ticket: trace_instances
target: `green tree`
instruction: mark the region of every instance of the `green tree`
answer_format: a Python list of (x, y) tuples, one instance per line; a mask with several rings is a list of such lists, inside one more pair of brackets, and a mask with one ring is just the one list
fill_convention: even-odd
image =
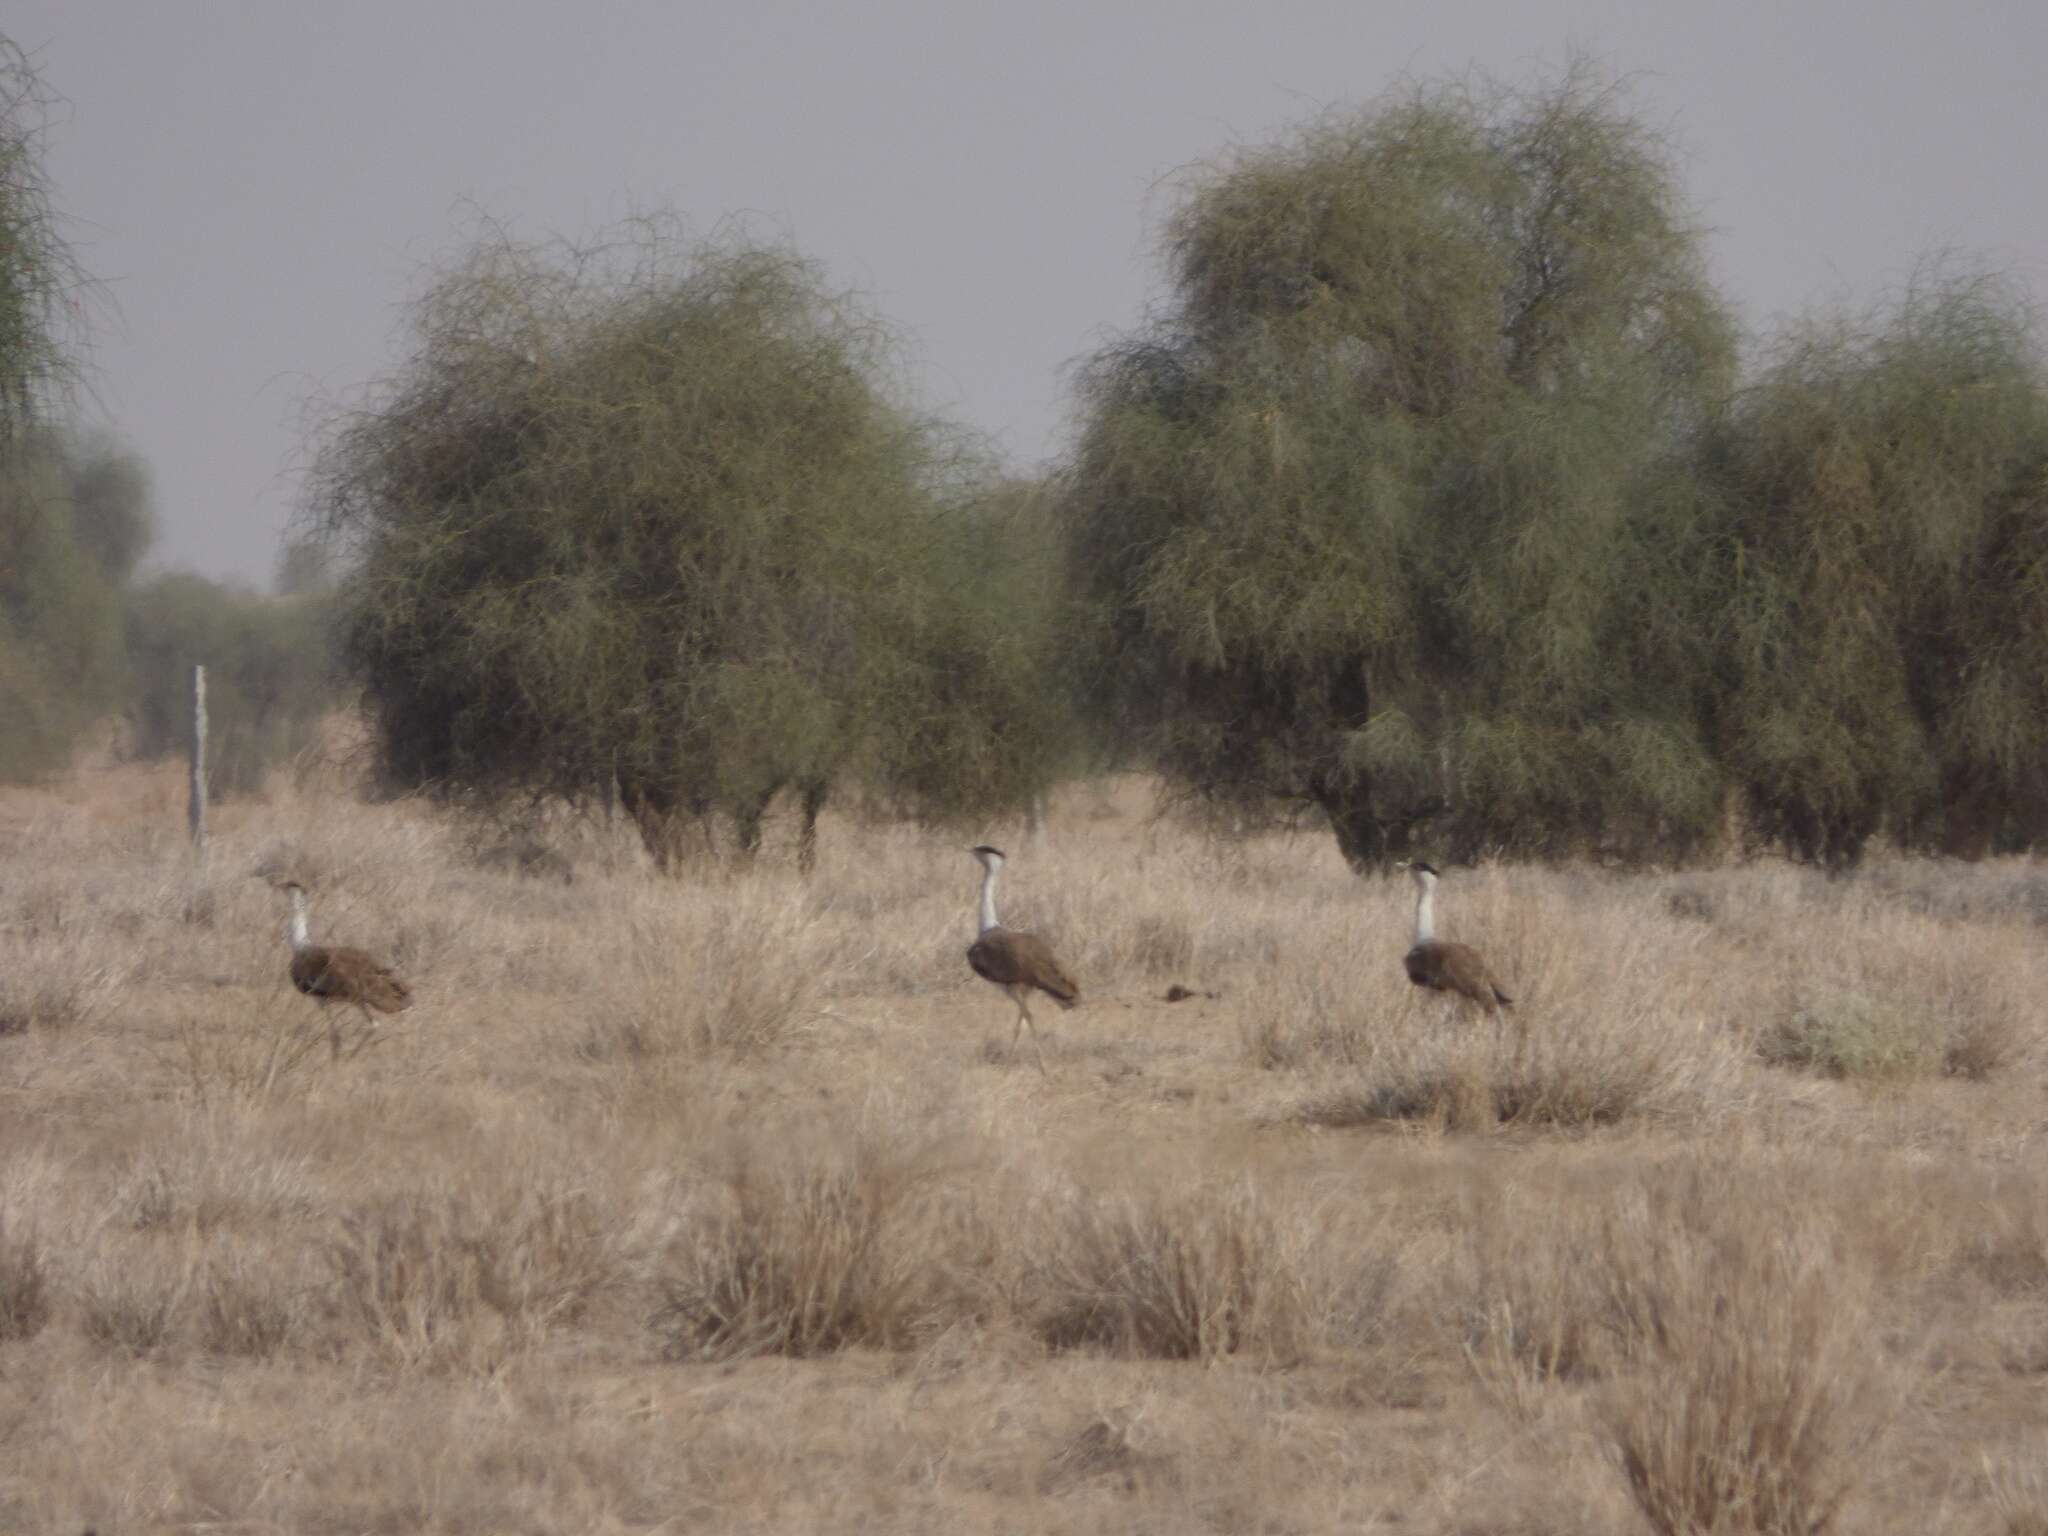
[(273, 580), (273, 589), (281, 596), (302, 596), (332, 593), (338, 576), (331, 551), (323, 541), (300, 531), (288, 536), (280, 549)]
[[(970, 635), (954, 668), (940, 658), (965, 627), (963, 533), (988, 477), (981, 457), (897, 398), (887, 329), (790, 250), (737, 241), (686, 246), (660, 226), (638, 226), (598, 253), (518, 243), (493, 230), (433, 283), (414, 313), (416, 348), (377, 403), (341, 424), (320, 457), (312, 524), (349, 560), (344, 646), (378, 724), (384, 765), (394, 780), (494, 804), (514, 795), (592, 796), (614, 779), (656, 858), (672, 862), (693, 819), (728, 812), (741, 850), (753, 849), (770, 801), (788, 789), (802, 805), (808, 859), (818, 812), (835, 786), (869, 787), (938, 807), (1022, 793), (1017, 778), (988, 773), (959, 727), (960, 698), (1007, 686), (1008, 651)], [(902, 737), (923, 739), (935, 753), (923, 774), (905, 769)]]
[(329, 605), (315, 596), (268, 596), (189, 573), (171, 572), (150, 579), (126, 595), (124, 618), (137, 753), (147, 758), (179, 754), (189, 749), (192, 666), (207, 666), (210, 796), (258, 790), (267, 770), (313, 743), (318, 720), (337, 703)]
[(148, 468), (138, 456), (102, 432), (66, 443), (62, 449), (68, 486), (73, 534), (104, 576), (117, 586), (125, 584), (155, 539), (156, 527)]
[(13, 40), (0, 35), (0, 438), (15, 438), (38, 423), (48, 423), (80, 379), (84, 331), (98, 291), (64, 238), (46, 169), (46, 136), (56, 99), (28, 57)]
[(1582, 66), (1534, 93), (1427, 87), (1195, 170), (1165, 234), (1173, 300), (1155, 325), (1097, 355), (1084, 378), (1085, 428), (1067, 487), (1073, 557), (1102, 641), (1093, 699), (1176, 783), (1216, 800), (1309, 802), (1322, 809), (1352, 864), (1366, 868), (1405, 848), (1423, 825), (1459, 851), (1607, 843), (1680, 848), (1711, 834), (1720, 787), (1705, 737), (1704, 646), (1676, 607), (1711, 528), (1692, 471), (1697, 439), (1733, 383), (1733, 337), (1661, 143)]
[(2005, 283), (1935, 273), (1874, 314), (1810, 321), (1790, 328), (1715, 440), (1709, 463), (1723, 507), (1726, 605), (1716, 735), (1757, 833), (1832, 867), (1854, 862), (1881, 828), (1904, 845), (1968, 852), (2035, 843), (2048, 831), (2048, 382), (2026, 304)]
[(16, 436), (0, 454), (0, 778), (29, 779), (64, 765), (79, 730), (118, 703), (124, 679), (118, 584), (131, 546), (110, 549), (100, 535), (129, 516), (146, 537), (146, 511), (106, 497), (94, 489), (94, 476), (107, 459), (82, 454), (64, 438), (39, 431)]
[(1079, 668), (1053, 491), (1044, 481), (1010, 479), (972, 487), (952, 501), (951, 514), (936, 524), (920, 601), (883, 618), (896, 633), (890, 648), (902, 670), (887, 686), (903, 707), (891, 710), (888, 729), (876, 733), (868, 782), (889, 803), (923, 817), (957, 818), (1026, 805), (1049, 785), (1083, 766), (1081, 723), (1073, 680)]

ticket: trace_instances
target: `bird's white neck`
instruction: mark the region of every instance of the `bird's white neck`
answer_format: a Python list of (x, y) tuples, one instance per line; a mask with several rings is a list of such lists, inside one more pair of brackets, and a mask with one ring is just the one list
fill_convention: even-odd
[(1417, 901), (1414, 931), (1414, 944), (1419, 945), (1430, 942), (1434, 939), (1434, 926), (1433, 905), (1434, 887), (1433, 882), (1421, 882)]
[(307, 905), (303, 893), (293, 892), (291, 902), (291, 909), (288, 924), (288, 940), (294, 952), (302, 951), (310, 945)]
[(994, 898), (994, 890), (999, 866), (985, 866), (979, 901), (978, 933), (984, 934), (998, 926)]

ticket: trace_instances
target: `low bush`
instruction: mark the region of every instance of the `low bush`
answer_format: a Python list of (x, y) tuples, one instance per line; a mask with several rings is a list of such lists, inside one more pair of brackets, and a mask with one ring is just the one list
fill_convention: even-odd
[(725, 1359), (768, 1354), (814, 1356), (857, 1345), (892, 1347), (903, 1344), (957, 1301), (948, 1258), (929, 1219), (944, 1167), (934, 1148), (905, 1147), (867, 1133), (853, 1133), (835, 1141), (810, 1136), (785, 1147), (747, 1138), (726, 1149), (707, 1194), (663, 1265), (652, 1326), (668, 1359)]
[(1286, 1228), (1248, 1180), (1224, 1190), (1113, 1196), (1075, 1193), (1059, 1212), (1043, 1253), (1035, 1262), (1036, 1332), (1051, 1348), (1096, 1348), (1123, 1355), (1170, 1359), (1210, 1360), (1240, 1353), (1293, 1360), (1310, 1346), (1315, 1309), (1299, 1234)]

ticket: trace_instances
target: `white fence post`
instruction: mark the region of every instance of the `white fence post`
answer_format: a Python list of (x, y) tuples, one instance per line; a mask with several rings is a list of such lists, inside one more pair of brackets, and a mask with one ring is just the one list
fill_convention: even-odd
[(188, 820), (194, 853), (203, 860), (207, 847), (206, 814), (207, 791), (206, 772), (206, 748), (207, 726), (205, 671), (204, 665), (194, 665), (193, 672), (191, 772), (188, 805)]

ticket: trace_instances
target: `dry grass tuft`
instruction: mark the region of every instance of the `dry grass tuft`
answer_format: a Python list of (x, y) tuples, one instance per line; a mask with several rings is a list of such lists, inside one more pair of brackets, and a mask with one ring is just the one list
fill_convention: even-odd
[(1278, 1361), (1299, 1359), (1315, 1343), (1318, 1309), (1301, 1225), (1279, 1218), (1247, 1179), (1222, 1189), (1108, 1196), (1075, 1192), (1063, 1202), (1034, 1267), (1033, 1288), (1037, 1295), (1036, 1333), (1054, 1349), (1095, 1348), (1126, 1356), (1207, 1361), (1245, 1352)]
[(1248, 1063), (1263, 1071), (1310, 1072), (1360, 1064), (1375, 1059), (1380, 1041), (1392, 1030), (1400, 1029), (1398, 1013), (1375, 1009), (1362, 1002), (1356, 978), (1346, 968), (1332, 965), (1281, 977), (1254, 988), (1239, 1022), (1240, 1040)]
[(1857, 985), (1846, 985), (1823, 978), (1808, 978), (1797, 984), (1791, 1005), (1757, 1037), (1758, 1055), (1769, 1064), (1807, 1070), (1838, 1079), (1893, 1083), (1940, 1074), (1981, 1081), (1995, 1075), (2018, 1060), (2030, 1036), (2027, 1004), (1971, 967), (1965, 958), (1945, 955), (1936, 975), (1892, 962), (1869, 967)]
[(231, 1249), (212, 1255), (199, 1281), (198, 1344), (213, 1355), (262, 1359), (278, 1355), (307, 1330), (310, 1288), (272, 1255)]
[(1890, 1366), (1878, 1345), (1872, 1285), (1825, 1219), (1776, 1193), (1764, 1177), (1701, 1172), (1653, 1186), (1615, 1217), (1602, 1258), (1633, 1369), (1605, 1400), (1605, 1425), (1630, 1493), (1653, 1530), (1675, 1536), (1704, 1532), (1819, 1533), (1831, 1528), (1898, 1400)]
[(1958, 1256), (1962, 1266), (2002, 1296), (2048, 1296), (2048, 1190), (2032, 1179), (2013, 1182), (2014, 1186), (1971, 1204), (1971, 1217)]
[(658, 902), (632, 916), (607, 995), (607, 1015), (583, 1038), (578, 1054), (595, 1062), (757, 1053), (796, 1040), (817, 1012), (817, 974), (799, 958), (806, 953), (809, 923), (798, 888), (687, 888), (674, 903)]
[(945, 1150), (939, 1145), (906, 1145), (867, 1131), (832, 1137), (814, 1133), (780, 1144), (752, 1135), (739, 1136), (724, 1149), (697, 1209), (662, 1264), (652, 1326), (667, 1359), (729, 1359), (758, 1355), (815, 1356), (858, 1345), (895, 1347), (944, 1322), (959, 1294), (945, 1251), (934, 1243), (934, 1204), (947, 1173)]
[(174, 1344), (184, 1323), (194, 1275), (189, 1259), (139, 1245), (124, 1245), (112, 1255), (103, 1250), (79, 1282), (76, 1299), (81, 1325), (86, 1337), (103, 1348), (137, 1357), (154, 1356)]
[(1986, 867), (1953, 859), (1873, 859), (1855, 881), (1860, 890), (1877, 900), (1895, 903), (1907, 911), (1951, 922), (2003, 922), (2048, 926), (2048, 872), (2029, 862), (2013, 861)]
[(11, 1231), (5, 1222), (0, 1222), (0, 1343), (33, 1337), (48, 1323), (51, 1311), (51, 1287), (42, 1248), (32, 1233)]
[(116, 1189), (114, 1208), (132, 1231), (211, 1237), (223, 1229), (294, 1225), (317, 1210), (315, 1181), (306, 1156), (269, 1144), (265, 1122), (217, 1118), (203, 1114), (180, 1118), (172, 1135), (138, 1153)]
[(1147, 977), (1169, 977), (1186, 973), (1195, 963), (1196, 943), (1192, 924), (1182, 914), (1146, 913), (1133, 919), (1130, 944), (1132, 967)]
[(2048, 1472), (2044, 1472), (2044, 1459), (2038, 1454), (2027, 1463), (1987, 1469), (1987, 1478), (1991, 1492), (1998, 1536), (2048, 1536)]
[(1559, 1198), (1559, 1191), (1514, 1186), (1477, 1202), (1467, 1216), (1466, 1244), (1472, 1267), (1471, 1289), (1462, 1308), (1468, 1357), (1483, 1380), (1516, 1409), (1528, 1412), (1536, 1401), (1527, 1388), (1594, 1379), (1612, 1370), (1619, 1356), (1617, 1320), (1607, 1280), (1598, 1261), (1606, 1218), (1598, 1207)]
[[(178, 1019), (175, 1051), (166, 1054), (194, 1103), (203, 1110), (230, 1104), (264, 1104), (282, 1097), (296, 1097), (330, 1064), (329, 1020), (306, 1007), (281, 1008), (263, 1015), (223, 1018), (189, 1013)], [(354, 1046), (344, 1046), (344, 1056), (354, 1056), (378, 1037), (357, 1028), (353, 1016), (343, 1033), (354, 1035)]]
[(1773, 1065), (1811, 1070), (1837, 1078), (1882, 1081), (1921, 1077), (1939, 1069), (1943, 1057), (1942, 1044), (1924, 1018), (1898, 999), (1833, 988), (1816, 987), (1758, 1038), (1760, 1058)]
[(541, 1184), (532, 1187), (387, 1198), (346, 1214), (323, 1250), (331, 1344), (342, 1349), (360, 1339), (399, 1365), (488, 1370), (537, 1343), (554, 1328), (576, 1322), (603, 1288), (616, 1278), (618, 1260), (604, 1215), (592, 1199), (577, 1190)]
[(86, 1025), (102, 1018), (118, 999), (131, 974), (131, 967), (115, 958), (102, 942), (74, 927), (52, 935), (0, 934), (0, 1038), (34, 1029), (57, 1030)]
[(1530, 1023), (1526, 1040), (1513, 1023), (1498, 1031), (1491, 1022), (1472, 1022), (1463, 1034), (1432, 1037), (1416, 1033), (1388, 1040), (1348, 1081), (1309, 1093), (1296, 1110), (1305, 1123), (1333, 1128), (1382, 1122), (1421, 1121), (1447, 1130), (1482, 1131), (1509, 1124), (1577, 1130), (1613, 1125), (1631, 1118), (1666, 1119), (1719, 1111), (1735, 1093), (1732, 1055), (1721, 1042), (1695, 1030), (1689, 1035), (1656, 1029), (1639, 1009), (1602, 1014), (1551, 1016)]

